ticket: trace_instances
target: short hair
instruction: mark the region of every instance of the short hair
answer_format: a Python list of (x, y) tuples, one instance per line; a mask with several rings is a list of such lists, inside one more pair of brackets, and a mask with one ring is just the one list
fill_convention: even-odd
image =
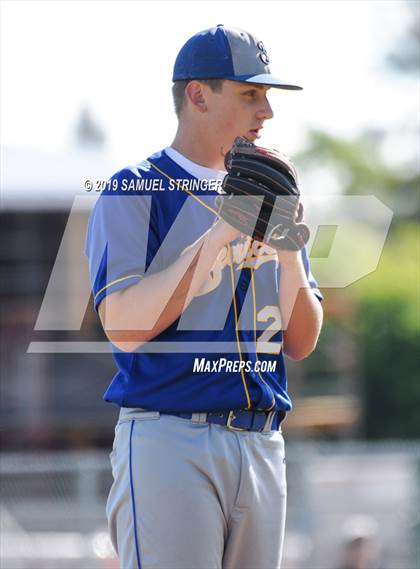
[[(174, 105), (175, 113), (178, 119), (180, 118), (181, 114), (185, 101), (185, 91), (186, 87), (191, 80), (187, 79), (188, 80), (181, 80), (173, 82), (172, 91), (173, 101)], [(196, 80), (210, 87), (213, 92), (221, 92), (222, 86), (224, 79), (198, 79)]]

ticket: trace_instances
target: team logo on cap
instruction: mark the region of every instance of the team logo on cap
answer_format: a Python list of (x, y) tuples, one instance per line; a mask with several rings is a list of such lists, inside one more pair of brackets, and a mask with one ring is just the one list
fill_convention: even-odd
[(262, 62), (266, 65), (270, 64), (269, 63), (269, 58), (266, 50), (262, 41), (260, 41), (257, 43), (257, 47), (259, 51), (258, 55)]

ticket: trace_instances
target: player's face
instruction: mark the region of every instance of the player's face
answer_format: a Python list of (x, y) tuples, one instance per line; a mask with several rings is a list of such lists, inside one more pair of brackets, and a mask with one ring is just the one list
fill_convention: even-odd
[(261, 137), (261, 131), (265, 121), (273, 117), (273, 112), (267, 97), (269, 87), (238, 82), (227, 80), (223, 82), (221, 91), (208, 93), (208, 116), (212, 131), (220, 137), (220, 143), (224, 149), (230, 149), (236, 136), (242, 136), (253, 142)]

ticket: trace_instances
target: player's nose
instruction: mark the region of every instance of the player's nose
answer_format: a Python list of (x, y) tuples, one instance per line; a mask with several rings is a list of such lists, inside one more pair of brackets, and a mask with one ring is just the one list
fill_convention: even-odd
[(268, 97), (264, 97), (264, 101), (263, 101), (262, 105), (257, 114), (259, 119), (266, 120), (273, 118), (274, 114), (271, 106), (267, 98)]

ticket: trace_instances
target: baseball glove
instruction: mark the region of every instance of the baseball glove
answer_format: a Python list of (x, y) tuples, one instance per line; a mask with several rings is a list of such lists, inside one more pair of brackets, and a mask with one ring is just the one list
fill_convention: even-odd
[(274, 248), (284, 250), (300, 250), (308, 242), (310, 235), (308, 226), (303, 221), (303, 208), (299, 200), (300, 194), (298, 187), (296, 170), (288, 158), (277, 151), (258, 147), (244, 138), (238, 137), (229, 153), (225, 156), (225, 166), (228, 173), (221, 184), (225, 193), (216, 197), (216, 205), (220, 217), (243, 233)]

